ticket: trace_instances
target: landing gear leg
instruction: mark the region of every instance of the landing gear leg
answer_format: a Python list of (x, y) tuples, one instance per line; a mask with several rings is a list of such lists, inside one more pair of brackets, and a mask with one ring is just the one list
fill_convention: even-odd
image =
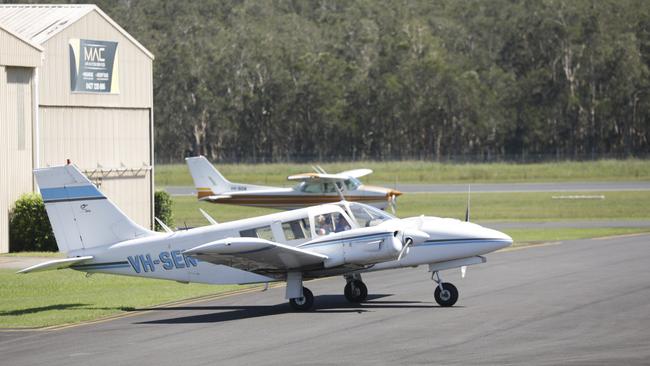
[(454, 305), (458, 299), (458, 291), (454, 285), (450, 283), (442, 282), (439, 275), (438, 271), (434, 271), (432, 274), (432, 279), (437, 285), (434, 292), (434, 296), (437, 303), (442, 307), (450, 307)]
[(314, 303), (314, 297), (311, 291), (307, 288), (302, 286), (302, 272), (289, 272), (287, 275), (287, 284), (285, 297), (289, 300), (291, 306), (294, 310), (303, 311), (311, 309)]
[(360, 274), (352, 274), (354, 275), (345, 276), (347, 283), (344, 289), (344, 294), (347, 300), (352, 303), (359, 303), (364, 301), (367, 299), (368, 291), (366, 286), (362, 280)]

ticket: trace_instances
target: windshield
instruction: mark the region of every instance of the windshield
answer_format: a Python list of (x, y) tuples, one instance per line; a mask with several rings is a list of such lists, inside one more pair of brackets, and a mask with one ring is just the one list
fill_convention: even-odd
[(349, 205), (351, 211), (359, 226), (360, 227), (366, 227), (375, 226), (385, 221), (396, 218), (389, 214), (374, 207), (354, 202), (350, 202)]
[(361, 184), (361, 182), (357, 179), (353, 177), (350, 177), (350, 178), (344, 181), (346, 187), (349, 191), (357, 189)]

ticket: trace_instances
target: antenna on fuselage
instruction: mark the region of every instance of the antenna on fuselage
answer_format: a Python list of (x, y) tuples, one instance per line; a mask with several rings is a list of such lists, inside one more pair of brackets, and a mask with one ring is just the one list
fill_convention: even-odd
[(465, 222), (469, 222), (470, 218), (470, 203), (471, 189), (471, 185), (468, 184), (468, 190), (467, 201), (465, 217)]

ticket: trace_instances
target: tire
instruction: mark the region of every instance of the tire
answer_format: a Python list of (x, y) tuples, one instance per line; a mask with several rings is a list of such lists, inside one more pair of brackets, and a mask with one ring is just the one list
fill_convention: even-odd
[(293, 309), (299, 311), (306, 311), (312, 308), (314, 301), (314, 297), (311, 291), (307, 288), (303, 286), (303, 297), (290, 299), (290, 304)]
[[(344, 289), (344, 294), (347, 300), (352, 303), (359, 303), (364, 301), (367, 299), (368, 291), (366, 285), (362, 281), (354, 280), (347, 283)], [(353, 284), (354, 286), (354, 292), (353, 289)]]
[(435, 301), (442, 307), (451, 307), (457, 302), (458, 298), (458, 291), (454, 285), (450, 283), (442, 283), (443, 290), (441, 292), (440, 286), (436, 286), (434, 293)]

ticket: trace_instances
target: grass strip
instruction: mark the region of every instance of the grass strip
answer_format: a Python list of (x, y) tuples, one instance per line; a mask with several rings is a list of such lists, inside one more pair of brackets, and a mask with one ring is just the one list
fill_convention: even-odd
[[(602, 160), (586, 162), (561, 162), (526, 164), (502, 163), (452, 164), (423, 161), (370, 162), (366, 161), (320, 164), (328, 172), (337, 172), (358, 168), (372, 168), (374, 173), (361, 179), (368, 184), (380, 184), (392, 186), (397, 183), (423, 184), (430, 183), (467, 183), (532, 182), (587, 181), (629, 181), (650, 180), (650, 164), (647, 160), (629, 159), (627, 160)], [(274, 163), (272, 164), (215, 164), (222, 174), (233, 182), (280, 186), (292, 186), (286, 179), (288, 175), (313, 171), (310, 164), (296, 164)], [(186, 164), (172, 164), (170, 165), (157, 165), (155, 169), (155, 183), (157, 187), (174, 186), (194, 186)]]

